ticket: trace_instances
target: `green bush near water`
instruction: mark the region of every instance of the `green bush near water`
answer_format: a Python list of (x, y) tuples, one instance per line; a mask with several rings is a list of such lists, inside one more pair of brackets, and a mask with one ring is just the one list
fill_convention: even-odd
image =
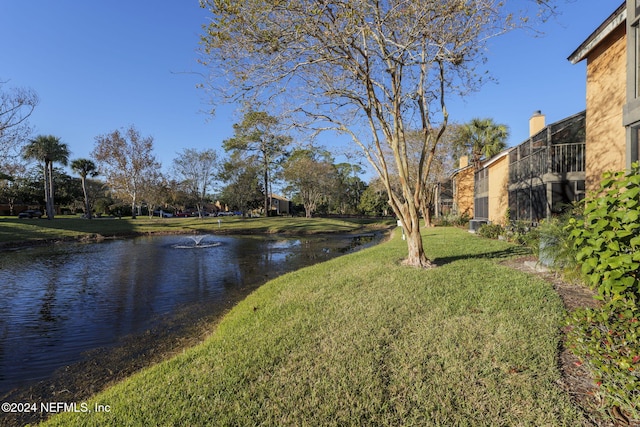
[(47, 425), (73, 426), (78, 425), (238, 425), (297, 426), (304, 425), (455, 426), (538, 425), (569, 426), (581, 425), (584, 419), (557, 384), (560, 377), (556, 361), (563, 310), (561, 301), (549, 283), (500, 265), (497, 261), (524, 253), (522, 249), (506, 242), (487, 241), (456, 228), (430, 228), (423, 233), (429, 257), (440, 266), (429, 271), (400, 266), (407, 249), (399, 234), (383, 244), (279, 277), (265, 284), (232, 310), (215, 328), (208, 340), (174, 358), (142, 372), (96, 396), (89, 404), (111, 405), (108, 413), (66, 413), (53, 417)]

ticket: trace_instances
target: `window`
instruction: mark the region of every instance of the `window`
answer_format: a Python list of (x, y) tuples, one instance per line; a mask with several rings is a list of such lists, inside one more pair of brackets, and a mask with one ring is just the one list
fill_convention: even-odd
[(582, 200), (585, 196), (585, 180), (581, 180), (577, 181), (569, 181), (558, 183), (552, 183), (552, 191), (551, 212), (554, 214), (559, 214), (565, 212), (570, 209), (573, 202)]
[(511, 220), (524, 221), (535, 223), (547, 217), (547, 194), (546, 185), (538, 185), (538, 186), (509, 191), (509, 204)]
[(640, 123), (637, 123), (632, 126), (632, 131), (631, 144), (629, 156), (629, 163), (640, 161)]
[(635, 42), (634, 51), (634, 65), (635, 78), (634, 82), (635, 86), (635, 98), (640, 98), (640, 27), (637, 22), (633, 27), (634, 33), (634, 44)]
[(475, 199), (475, 206), (474, 215), (475, 219), (488, 219), (489, 215), (488, 210), (488, 197), (480, 197)]
[(483, 194), (488, 192), (488, 170), (489, 169), (485, 168), (475, 173), (475, 192), (478, 194)]
[(488, 177), (489, 171), (487, 167), (475, 173), (475, 176), (474, 219), (488, 219), (488, 198), (489, 184)]

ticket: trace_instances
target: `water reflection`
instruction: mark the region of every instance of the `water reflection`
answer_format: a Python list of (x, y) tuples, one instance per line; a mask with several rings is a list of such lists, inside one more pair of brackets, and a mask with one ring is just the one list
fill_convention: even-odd
[(50, 376), (55, 369), (79, 361), (87, 350), (114, 345), (122, 337), (143, 333), (150, 329), (163, 327), (164, 323), (180, 314), (182, 322), (187, 324), (198, 316), (220, 313), (270, 278), (338, 255), (375, 240), (372, 236), (355, 239), (351, 236), (286, 239), (241, 238), (224, 236), (208, 236), (197, 243), (202, 247), (189, 249), (176, 247), (196, 244), (186, 236), (161, 236), (112, 241), (95, 244), (73, 244), (25, 249), (4, 254), (0, 259), (0, 392)]

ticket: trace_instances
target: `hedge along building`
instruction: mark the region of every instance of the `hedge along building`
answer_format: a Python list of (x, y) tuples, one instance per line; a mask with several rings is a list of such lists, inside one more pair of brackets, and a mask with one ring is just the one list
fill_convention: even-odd
[(597, 189), (603, 173), (607, 171), (618, 171), (630, 167), (631, 163), (639, 159), (640, 119), (640, 0), (626, 0), (567, 58), (572, 64), (587, 60), (586, 85), (586, 189), (590, 191)]

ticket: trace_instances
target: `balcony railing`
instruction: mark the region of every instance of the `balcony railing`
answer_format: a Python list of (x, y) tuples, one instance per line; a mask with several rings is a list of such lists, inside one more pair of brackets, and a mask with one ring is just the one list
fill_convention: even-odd
[(574, 144), (564, 144), (551, 146), (552, 152), (552, 172), (561, 174), (573, 172), (581, 172), (585, 171), (585, 143), (576, 143)]
[[(540, 177), (547, 173), (552, 173), (563, 174), (573, 172), (581, 172), (585, 171), (585, 143), (573, 143), (571, 144), (561, 144), (543, 148), (524, 158), (518, 161), (511, 163), (509, 167), (509, 183), (513, 184), (531, 179), (531, 178)], [(548, 162), (549, 151), (551, 154), (550, 162)]]

